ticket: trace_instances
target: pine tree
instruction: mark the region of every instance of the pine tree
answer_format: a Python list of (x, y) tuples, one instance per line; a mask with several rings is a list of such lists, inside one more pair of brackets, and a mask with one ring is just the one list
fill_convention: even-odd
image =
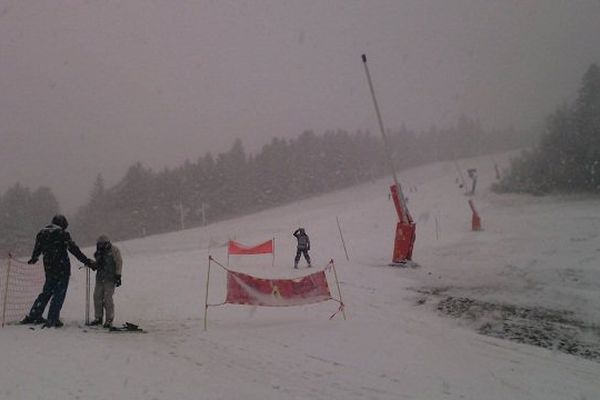
[(505, 176), (498, 186), (497, 190), (527, 190), (533, 192), (547, 193), (556, 190), (565, 192), (578, 191), (600, 191), (600, 68), (593, 63), (584, 74), (577, 98), (573, 105), (566, 104), (556, 110), (546, 121), (546, 129), (541, 138), (538, 150), (523, 154), (520, 158), (513, 161), (510, 173)]
[(51, 217), (59, 213), (60, 209), (58, 201), (49, 187), (40, 187), (31, 194), (31, 199), (29, 209), (31, 231), (34, 232), (49, 222)]
[(581, 175), (581, 182), (584, 187), (589, 190), (600, 191), (600, 69), (596, 64), (592, 64), (584, 74), (581, 87), (575, 104), (574, 115), (574, 119), (577, 132), (576, 139), (580, 152), (579, 156), (581, 159), (577, 173)]
[(30, 189), (17, 182), (16, 184), (7, 190), (0, 200), (0, 250), (7, 251), (11, 251), (16, 254), (20, 254), (31, 249), (37, 231), (51, 220), (52, 216), (59, 212), (59, 207), (58, 202), (49, 188), (41, 187), (32, 193)]

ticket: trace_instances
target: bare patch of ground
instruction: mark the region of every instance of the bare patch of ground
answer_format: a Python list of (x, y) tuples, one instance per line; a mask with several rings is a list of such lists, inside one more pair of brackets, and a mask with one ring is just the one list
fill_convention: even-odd
[(441, 296), (448, 288), (429, 288), (417, 290), (428, 297), (421, 297), (417, 300), (417, 304), (424, 304), (429, 297), (441, 298), (437, 304), (437, 310), (443, 314), (450, 317), (469, 321), (479, 333), (486, 335), (559, 351), (594, 361), (600, 362), (600, 326), (589, 324), (576, 318), (572, 311), (555, 310), (538, 307), (527, 307), (481, 301), (476, 299), (465, 297)]

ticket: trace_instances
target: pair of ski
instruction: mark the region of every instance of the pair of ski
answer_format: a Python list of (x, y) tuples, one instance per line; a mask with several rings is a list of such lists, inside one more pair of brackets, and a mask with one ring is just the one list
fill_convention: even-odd
[(145, 331), (141, 328), (138, 325), (127, 322), (126, 322), (120, 327), (111, 326), (109, 329), (109, 332), (130, 332), (145, 333)]
[(94, 327), (85, 327), (94, 330), (106, 330), (107, 332), (116, 333), (146, 333), (146, 331), (145, 331), (137, 325), (129, 322), (125, 322), (122, 326), (119, 327), (113, 326), (107, 329), (106, 328)]

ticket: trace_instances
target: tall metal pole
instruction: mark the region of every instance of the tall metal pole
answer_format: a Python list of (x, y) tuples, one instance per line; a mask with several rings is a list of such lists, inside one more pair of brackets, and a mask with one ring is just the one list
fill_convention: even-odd
[(337, 216), (336, 215), (336, 220), (338, 228), (338, 229), (345, 253), (347, 261), (349, 261), (349, 258), (346, 246), (344, 239), (339, 221), (339, 217)]
[(384, 144), (386, 156), (388, 160), (391, 170), (395, 186), (396, 186), (400, 199), (399, 199), (403, 210), (404, 216), (408, 218), (408, 210), (406, 205), (405, 198), (397, 177), (396, 172), (390, 152), (390, 145), (385, 130), (375, 93), (370, 73), (368, 68), (366, 55), (363, 53), (362, 58), (370, 90), (380, 129)]
[(179, 206), (180, 218), (180, 228), (181, 230), (185, 230), (184, 213), (184, 209), (183, 204), (181, 199), (180, 197), (178, 208)]
[(89, 325), (90, 321), (90, 271), (89, 267), (86, 267), (85, 282), (85, 288), (86, 286), (85, 294), (86, 298), (85, 305), (85, 326)]
[(466, 195), (468, 191), (466, 186), (466, 182), (462, 173), (462, 171), (459, 165), (455, 155), (453, 155), (453, 161), (457, 170), (460, 180), (460, 186), (464, 191)]

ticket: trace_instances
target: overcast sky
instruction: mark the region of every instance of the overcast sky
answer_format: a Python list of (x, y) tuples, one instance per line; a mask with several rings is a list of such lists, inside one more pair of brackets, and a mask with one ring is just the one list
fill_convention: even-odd
[(309, 128), (317, 133), (332, 129), (363, 130), (379, 133), (360, 55), (366, 53), (385, 124), (390, 129), (397, 129), (404, 123), (413, 130), (452, 124), (462, 112), (479, 119), (486, 128), (531, 126), (564, 101), (573, 100), (582, 75), (592, 62), (600, 63), (600, 0), (363, 0), (153, 1), (58, 0), (54, 1), (0, 0), (0, 192), (18, 181), (33, 188), (51, 186), (67, 214), (86, 201), (96, 175), (101, 172), (110, 186), (116, 182), (136, 160), (157, 170), (212, 152), (226, 151), (238, 136), (248, 151), (255, 152), (274, 137), (294, 137)]

